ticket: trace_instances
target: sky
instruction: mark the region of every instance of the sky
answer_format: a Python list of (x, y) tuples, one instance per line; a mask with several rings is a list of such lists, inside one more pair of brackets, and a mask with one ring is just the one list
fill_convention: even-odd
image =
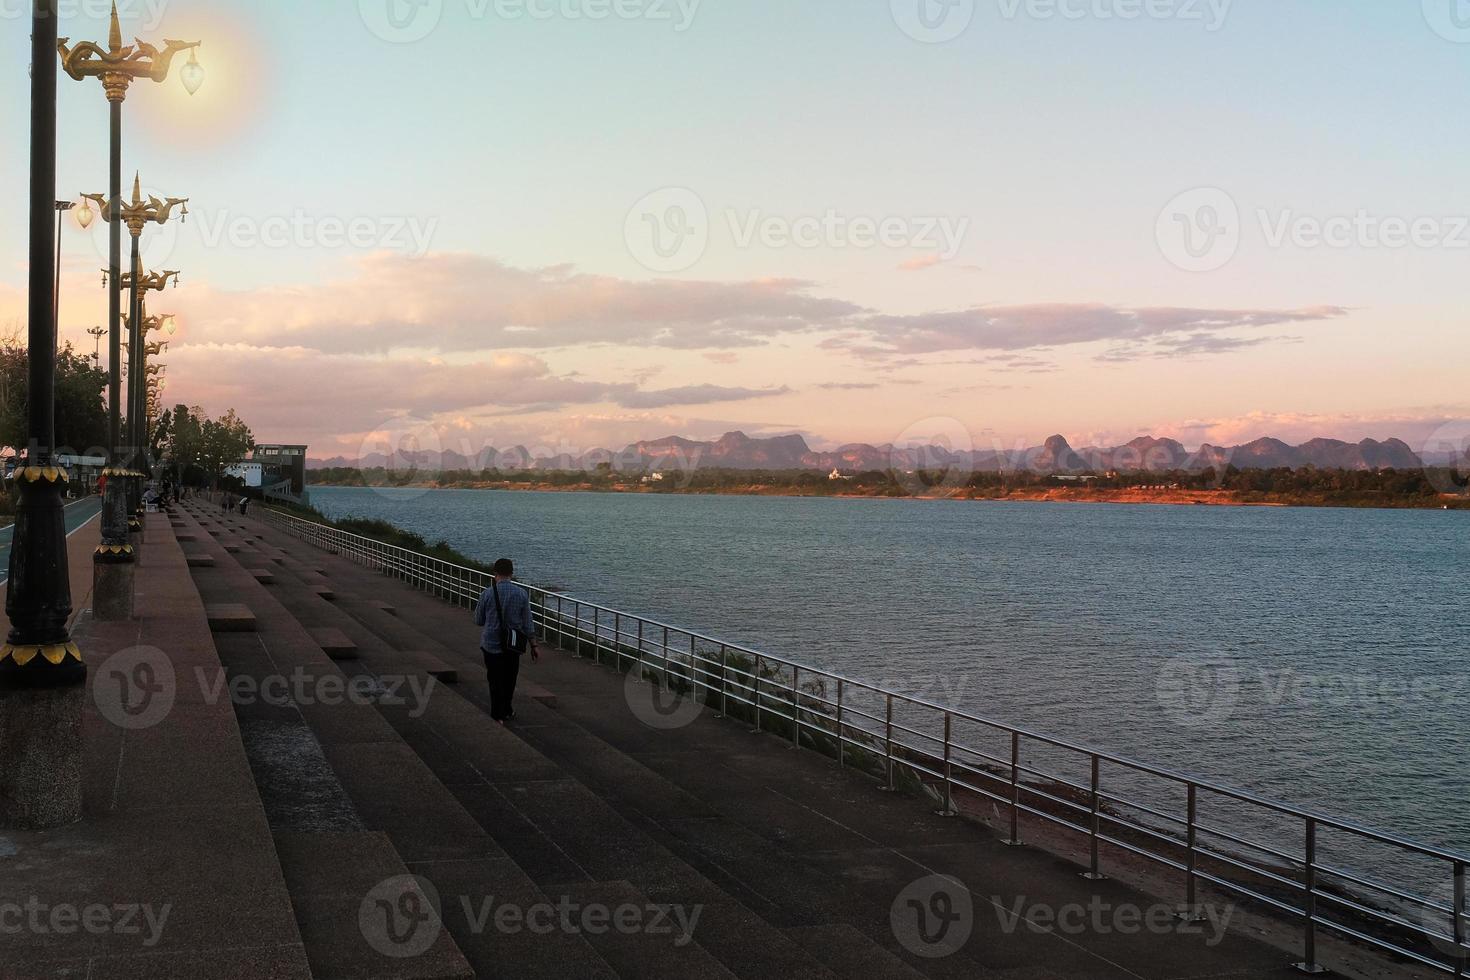
[[(309, 443), (313, 456), (356, 456), (392, 440), (471, 452), (490, 446), (576, 453), (652, 437), (802, 434), (814, 445), (944, 442), (954, 448), (1033, 445), (1055, 432), (1080, 445), (1120, 443), (1143, 433), (1227, 445), (1259, 437), (1405, 438), (1417, 447), (1467, 419), (1465, 283), (1470, 251), (1469, 11), (1462, 0), (429, 0), (123, 0), (124, 35), (199, 40), (206, 84), (191, 98), (178, 81), (134, 83), (125, 107), (125, 170), (156, 196), (190, 198), (188, 221), (145, 232), (144, 261), (183, 276), (150, 310), (175, 313), (182, 328), (167, 354), (167, 401), (240, 412), (262, 442)], [(0, 328), (25, 323), (28, 4), (0, 0), (0, 133), (0, 185), (12, 189), (0, 239)], [(61, 79), (59, 196), (106, 190), (107, 108), (98, 81)], [(105, 223), (63, 230), (62, 336), (91, 352), (87, 328), (105, 320)], [(106, 0), (62, 0), (62, 35), (105, 41)]]

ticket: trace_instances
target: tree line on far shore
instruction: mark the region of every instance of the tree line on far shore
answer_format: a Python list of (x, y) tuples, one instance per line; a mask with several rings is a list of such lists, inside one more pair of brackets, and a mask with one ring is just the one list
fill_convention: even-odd
[(441, 488), (486, 487), (576, 489), (662, 493), (787, 493), (811, 496), (858, 495), (896, 497), (945, 495), (986, 499), (1065, 488), (1105, 491), (1144, 490), (1227, 494), (1243, 502), (1386, 507), (1470, 506), (1466, 473), (1450, 468), (1359, 470), (1305, 468), (1245, 469), (1231, 466), (1222, 471), (1114, 472), (1099, 474), (1052, 474), (1029, 471), (982, 472), (873, 470), (832, 479), (830, 473), (811, 470), (758, 470), (710, 468), (666, 472), (657, 481), (647, 474), (619, 472), (604, 464), (594, 471), (498, 470), (432, 472), (414, 469), (336, 467), (311, 471), (307, 478), (312, 485), (373, 487), (426, 486)]

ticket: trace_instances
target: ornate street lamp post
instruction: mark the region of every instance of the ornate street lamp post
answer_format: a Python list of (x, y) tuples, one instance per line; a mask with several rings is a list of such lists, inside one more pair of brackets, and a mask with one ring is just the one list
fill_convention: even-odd
[(101, 338), (109, 333), (106, 328), (101, 326), (95, 326), (87, 329), (87, 333), (94, 338), (95, 343), (94, 350), (94, 368), (100, 369), (100, 348)]
[[(181, 208), (181, 216), (187, 217), (187, 199), (143, 197), (140, 178), (135, 176), (132, 200), (115, 209), (110, 201), (97, 194), (84, 194), (82, 198), (96, 204), (101, 216), (116, 229), (125, 224), (132, 238), (131, 271), (127, 276), (113, 276), (109, 270), (105, 279), (118, 293), (125, 284), (131, 289), (128, 322), (138, 322), (143, 295), (150, 289), (162, 289), (171, 277), (176, 283), (178, 272), (172, 272), (146, 278), (141, 266), (140, 243), (143, 230), (148, 223), (166, 224), (175, 208)], [(124, 538), (128, 530), (140, 535), (144, 526), (141, 518), (143, 465), (140, 420), (142, 406), (137, 369), (141, 354), (141, 335), (134, 333), (129, 342), (129, 378), (127, 412), (126, 467), (112, 467), (109, 488), (118, 479), (124, 480), (125, 497), (104, 501), (104, 510), (112, 513), (114, 535), (121, 526)], [(135, 553), (126, 541), (108, 540), (109, 529), (104, 522), (102, 546), (97, 551), (97, 560), (104, 564), (131, 564), (135, 559)]]
[[(130, 618), (132, 609), (131, 565), (136, 557), (127, 539), (128, 507), (120, 492), (127, 486), (121, 453), (121, 224), (113, 221), (110, 236), (110, 262), (111, 282), (108, 326), (110, 330), (109, 441), (110, 461), (103, 507), (102, 544), (97, 553), (94, 586), (94, 615), (103, 620)], [(122, 104), (134, 79), (150, 79), (160, 84), (166, 80), (176, 55), (188, 49), (192, 58), (181, 74), (185, 89), (193, 95), (203, 82), (203, 68), (197, 64), (196, 50), (200, 43), (166, 40), (163, 52), (141, 40), (125, 47), (115, 2), (112, 8), (108, 48), (87, 41), (70, 48), (68, 37), (54, 40), (66, 73), (74, 79), (99, 78), (110, 108), (110, 159), (109, 210), (122, 210)], [(91, 220), (85, 211), (79, 218), (85, 224)]]
[(18, 498), (5, 606), (11, 626), (7, 642), (0, 649), (0, 805), (0, 827), (39, 829), (64, 825), (80, 818), (82, 721), (86, 667), (67, 627), (72, 608), (62, 494), (67, 475), (54, 461), (55, 310), (53, 217), (55, 212), (57, 68), (51, 54), (57, 35), (57, 0), (34, 0), (31, 118), (27, 447), (13, 477)]

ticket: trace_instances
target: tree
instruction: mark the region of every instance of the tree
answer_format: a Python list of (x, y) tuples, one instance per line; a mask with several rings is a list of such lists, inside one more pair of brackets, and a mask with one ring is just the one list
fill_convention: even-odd
[(245, 458), (255, 445), (252, 432), (237, 415), (233, 408), (218, 420), (205, 419), (200, 428), (201, 432), (199, 458), (200, 465), (213, 485), (217, 487), (225, 469)]
[[(69, 343), (57, 354), (55, 382), (55, 442), (58, 449), (84, 455), (105, 455), (108, 435), (107, 415), (104, 400), (108, 379), (107, 374), (93, 366), (89, 358), (79, 355)], [(0, 337), (0, 445), (23, 451), (26, 443), (28, 396), (28, 349), (14, 336)]]

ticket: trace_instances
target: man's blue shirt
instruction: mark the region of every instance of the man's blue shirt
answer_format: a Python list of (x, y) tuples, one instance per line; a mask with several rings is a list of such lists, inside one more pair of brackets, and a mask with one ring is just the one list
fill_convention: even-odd
[(524, 589), (510, 582), (503, 582), (493, 586), (483, 593), (475, 608), (475, 623), (483, 627), (481, 645), (483, 651), (493, 654), (501, 653), (501, 625), (497, 614), (496, 601), (491, 589), (497, 589), (501, 608), (505, 614), (507, 625), (528, 639), (534, 638), (534, 627), (528, 594)]

